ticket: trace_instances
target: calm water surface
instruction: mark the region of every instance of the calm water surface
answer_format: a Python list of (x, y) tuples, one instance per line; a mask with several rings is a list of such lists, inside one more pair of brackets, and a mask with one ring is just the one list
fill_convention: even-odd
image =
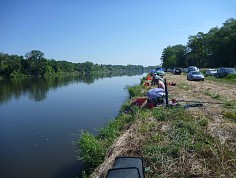
[(88, 77), (77, 77), (73, 76), (63, 77), (53, 77), (41, 79), (8, 80), (0, 81), (0, 173), (0, 177), (7, 178), (66, 178), (72, 178), (80, 175), (83, 166), (81, 162), (76, 159), (75, 148), (72, 143), (79, 135), (81, 130), (96, 133), (96, 129), (104, 126), (108, 120), (113, 119), (118, 113), (121, 106), (128, 96), (128, 92), (124, 89), (126, 85), (140, 84), (140, 79), (145, 75), (140, 75), (96, 78), (90, 76)]

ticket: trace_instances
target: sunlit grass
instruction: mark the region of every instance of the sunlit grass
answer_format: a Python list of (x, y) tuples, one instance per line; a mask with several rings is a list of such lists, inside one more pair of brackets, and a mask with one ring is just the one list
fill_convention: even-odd
[(236, 75), (235, 74), (231, 74), (222, 78), (217, 78), (212, 76), (208, 76), (204, 78), (207, 80), (209, 80), (217, 82), (230, 84), (235, 85), (236, 85)]
[[(156, 177), (235, 177), (236, 159), (236, 155), (234, 150), (229, 148), (227, 144), (228, 143), (222, 144), (218, 137), (211, 136), (208, 131), (210, 119), (205, 116), (194, 116), (192, 112), (181, 107), (156, 107), (151, 110), (144, 107), (132, 106), (130, 100), (122, 106), (120, 114), (113, 120), (107, 123), (105, 127), (98, 130), (98, 134), (97, 136), (87, 133), (82, 134), (79, 144), (82, 153), (80, 157), (83, 160), (90, 163), (94, 167), (98, 166), (103, 160), (105, 154), (116, 138), (120, 136), (127, 128), (127, 127), (136, 122), (140, 122), (137, 130), (138, 134), (142, 136), (141, 147), (142, 157), (146, 166), (148, 167), (145, 177), (149, 178)], [(236, 101), (224, 101), (222, 115), (227, 120), (235, 123), (236, 113)], [(136, 97), (142, 96), (142, 87), (138, 87), (134, 86), (134, 88), (131, 87), (129, 91)], [(219, 94), (211, 92), (207, 90), (204, 94), (216, 99), (220, 99), (222, 98)], [(191, 85), (182, 84), (182, 88), (186, 90)]]
[(128, 90), (130, 97), (130, 98), (138, 96), (142, 96), (143, 95), (142, 90), (143, 89), (141, 85), (137, 85), (133, 86), (128, 86), (126, 87)]
[(79, 140), (76, 144), (80, 147), (79, 152), (79, 159), (89, 164), (90, 164), (91, 167), (93, 167), (100, 164), (103, 160), (106, 152), (107, 151), (105, 147), (104, 146), (103, 141), (101, 140), (97, 137), (90, 133), (86, 132), (82, 132)]
[[(171, 109), (173, 108), (158, 108), (154, 110), (154, 115), (157, 121), (161, 122), (163, 126), (166, 125), (166, 129), (157, 129), (153, 135), (143, 143), (143, 150), (144, 158), (149, 167), (146, 177), (167, 177), (185, 177), (191, 177), (195, 176), (206, 177), (213, 175), (213, 177), (220, 177), (223, 175), (228, 175), (225, 177), (232, 177), (235, 175), (235, 171), (231, 171), (236, 167), (236, 156), (234, 151), (229, 149), (226, 145), (222, 145), (217, 138), (214, 138), (207, 133), (206, 128), (208, 124), (208, 119), (204, 117), (198, 117), (198, 118), (191, 116), (189, 112), (180, 108)], [(191, 168), (198, 162), (198, 168), (195, 173)]]
[[(96, 136), (90, 133), (86, 132), (82, 132), (80, 137), (78, 141), (76, 143), (78, 155), (78, 158), (88, 164), (90, 169), (85, 172), (84, 175), (86, 175), (90, 174), (93, 169), (100, 164), (101, 164), (104, 159), (105, 154), (116, 138), (120, 136), (120, 134), (124, 131), (127, 124), (134, 122), (134, 120), (138, 117), (134, 115), (140, 114), (139, 113), (138, 108), (135, 106), (131, 108), (132, 112), (120, 112), (120, 113), (117, 117), (110, 121), (102, 128), (98, 129), (98, 133)], [(124, 109), (128, 106), (128, 102), (121, 107)]]

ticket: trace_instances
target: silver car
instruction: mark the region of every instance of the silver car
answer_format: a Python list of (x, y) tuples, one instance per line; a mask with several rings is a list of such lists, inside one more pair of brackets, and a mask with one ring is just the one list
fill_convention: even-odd
[(201, 72), (197, 71), (192, 71), (188, 73), (187, 76), (187, 80), (191, 80), (189, 81), (194, 80), (199, 80), (204, 81), (204, 76)]

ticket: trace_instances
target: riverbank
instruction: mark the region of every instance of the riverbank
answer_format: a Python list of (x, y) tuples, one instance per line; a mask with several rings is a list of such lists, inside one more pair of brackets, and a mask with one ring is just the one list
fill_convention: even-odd
[(196, 82), (186, 80), (186, 76), (182, 75), (176, 75), (166, 74), (167, 82), (175, 82), (177, 86), (168, 86), (168, 90), (170, 95), (170, 99), (177, 99), (182, 106), (190, 103), (189, 101), (202, 101), (204, 106), (185, 109), (181, 107), (173, 107), (169, 108), (163, 107), (156, 107), (152, 109), (131, 105), (136, 98), (145, 97), (146, 94), (150, 87), (141, 85), (129, 88), (129, 92), (134, 96), (122, 106), (120, 115), (113, 121), (109, 123), (106, 128), (101, 129), (100, 133), (97, 137), (87, 133), (83, 133), (79, 145), (88, 145), (81, 148), (81, 153), (88, 156), (81, 159), (90, 163), (91, 167), (95, 168), (89, 177), (102, 177), (106, 175), (107, 171), (111, 166), (116, 156), (137, 156), (143, 159), (146, 172), (145, 173), (146, 177), (191, 177), (195, 176), (200, 177), (235, 177), (236, 173), (235, 169), (236, 165), (236, 103), (235, 86), (228, 84), (221, 84), (212, 81)]

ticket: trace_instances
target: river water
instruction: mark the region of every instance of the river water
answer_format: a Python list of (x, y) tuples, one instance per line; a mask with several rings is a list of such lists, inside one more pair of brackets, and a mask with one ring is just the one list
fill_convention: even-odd
[(14, 178), (18, 177), (31, 178), (68, 178), (79, 177), (83, 168), (83, 164), (77, 160), (73, 142), (79, 137), (81, 130), (96, 133), (97, 129), (104, 126), (109, 120), (114, 118), (118, 113), (121, 106), (128, 96), (128, 92), (124, 88), (135, 84), (139, 84), (141, 79), (145, 74), (140, 73), (136, 75), (132, 74), (120, 76), (113, 75), (105, 76), (70, 76), (26, 79), (4, 80), (0, 81), (0, 177), (7, 178)]

